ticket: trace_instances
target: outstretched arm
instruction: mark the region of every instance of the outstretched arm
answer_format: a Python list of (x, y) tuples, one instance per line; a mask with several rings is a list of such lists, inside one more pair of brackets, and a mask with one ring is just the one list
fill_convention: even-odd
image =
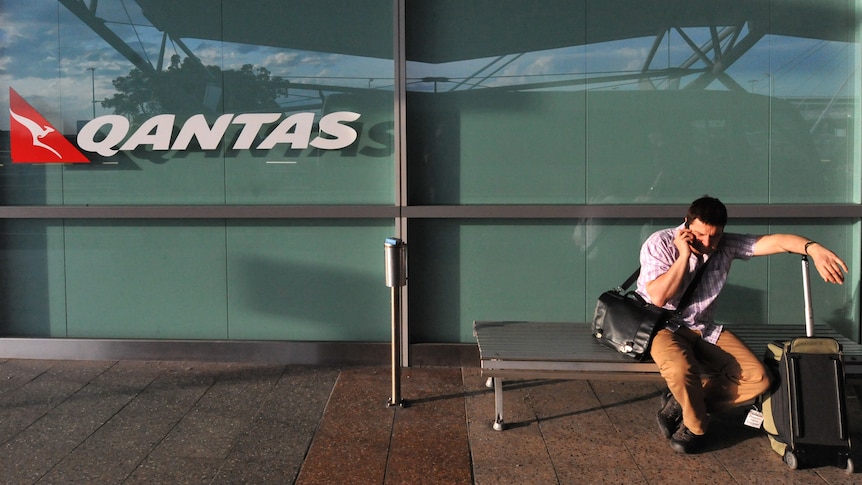
[(833, 252), (824, 246), (801, 236), (790, 234), (771, 234), (761, 236), (755, 244), (754, 256), (768, 255), (783, 252), (789, 252), (802, 255), (806, 254), (812, 259), (818, 272), (824, 281), (832, 283), (843, 284), (844, 276), (849, 270), (845, 262)]

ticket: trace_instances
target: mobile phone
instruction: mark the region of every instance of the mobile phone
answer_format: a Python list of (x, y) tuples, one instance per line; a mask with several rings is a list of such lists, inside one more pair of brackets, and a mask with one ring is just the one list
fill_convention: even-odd
[(686, 220), (684, 225), (685, 229), (689, 229), (690, 225), (689, 221), (687, 220)]

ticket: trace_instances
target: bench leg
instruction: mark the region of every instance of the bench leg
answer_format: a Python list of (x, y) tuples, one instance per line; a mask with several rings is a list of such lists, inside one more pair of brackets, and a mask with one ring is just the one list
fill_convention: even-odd
[(493, 379), (495, 400), (495, 420), (493, 425), (493, 429), (499, 431), (504, 430), (503, 409), (503, 395), (502, 378), (498, 377)]

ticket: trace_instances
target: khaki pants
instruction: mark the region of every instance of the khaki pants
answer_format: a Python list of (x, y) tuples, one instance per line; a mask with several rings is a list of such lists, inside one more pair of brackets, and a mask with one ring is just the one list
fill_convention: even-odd
[(769, 386), (769, 375), (762, 363), (741, 340), (727, 330), (723, 330), (715, 345), (705, 342), (698, 333), (682, 326), (676, 333), (663, 329), (659, 331), (652, 342), (650, 353), (673, 395), (680, 404), (683, 411), (683, 424), (694, 434), (701, 435), (706, 432), (708, 413), (719, 412), (750, 401), (765, 392)]

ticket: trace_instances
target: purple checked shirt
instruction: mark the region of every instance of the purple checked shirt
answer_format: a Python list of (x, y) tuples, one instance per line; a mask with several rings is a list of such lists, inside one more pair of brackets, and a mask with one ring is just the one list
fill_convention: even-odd
[[(716, 250), (708, 256), (699, 256), (692, 254), (689, 260), (688, 270), (679, 291), (663, 307), (675, 311), (685, 290), (690, 283), (700, 265), (708, 259), (711, 261), (704, 273), (689, 303), (682, 311), (682, 316), (686, 325), (691, 329), (700, 332), (705, 341), (715, 344), (723, 327), (714, 322), (715, 303), (726, 281), (733, 259), (749, 260), (753, 255), (758, 236), (726, 233), (722, 237)], [(652, 303), (646, 291), (646, 284), (665, 273), (679, 256), (679, 252), (673, 242), (676, 231), (685, 227), (681, 225), (676, 228), (665, 229), (654, 233), (643, 243), (640, 254), (641, 271), (637, 283), (637, 293)]]

